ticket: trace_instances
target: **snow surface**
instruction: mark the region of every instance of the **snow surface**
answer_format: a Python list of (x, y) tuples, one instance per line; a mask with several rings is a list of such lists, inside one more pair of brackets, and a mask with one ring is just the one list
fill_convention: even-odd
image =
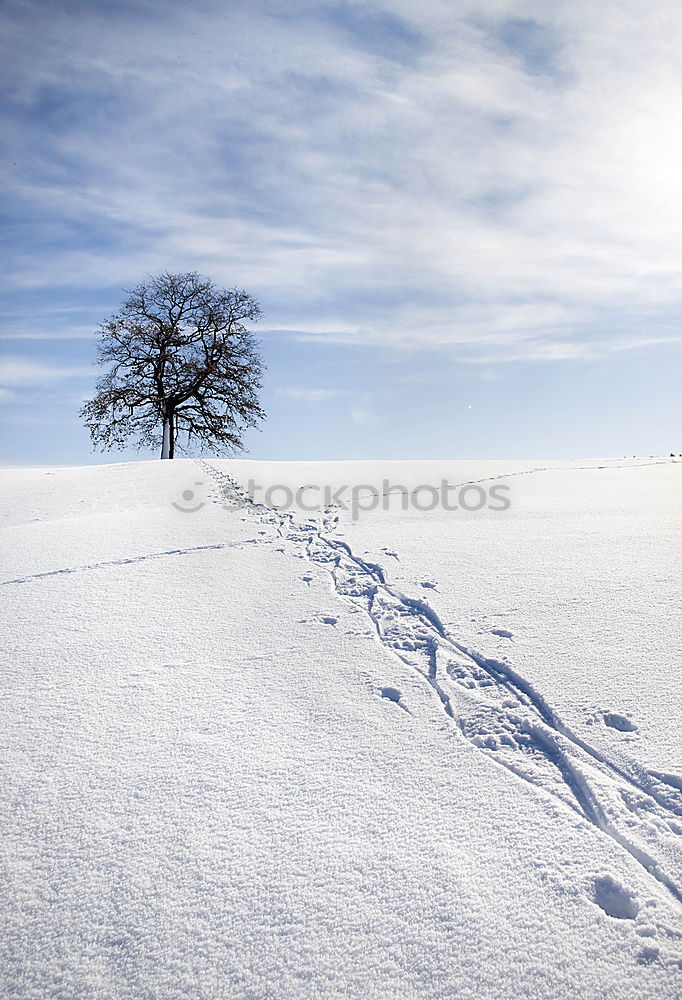
[[(682, 774), (679, 755), (680, 675), (680, 462), (633, 459), (606, 462), (276, 463), (177, 460), (78, 468), (7, 470), (3, 473), (3, 698), (1, 995), (10, 999), (361, 998), (664, 998), (680, 996), (682, 977)], [(247, 480), (288, 486), (381, 484), (384, 478), (407, 485), (478, 482), (509, 485), (509, 511), (403, 511), (399, 496), (354, 521), (341, 503), (320, 512), (278, 511), (244, 499)]]

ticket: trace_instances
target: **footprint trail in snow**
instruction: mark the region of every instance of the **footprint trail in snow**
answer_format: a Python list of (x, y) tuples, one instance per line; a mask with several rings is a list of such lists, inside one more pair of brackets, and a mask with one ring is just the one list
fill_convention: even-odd
[(234, 501), (271, 527), (277, 540), (292, 543), (296, 554), (328, 571), (337, 595), (368, 615), (380, 644), (423, 679), (437, 698), (447, 721), (468, 741), (518, 777), (554, 796), (615, 841), (682, 904), (681, 853), (678, 846), (680, 825), (674, 819), (682, 815), (682, 790), (662, 775), (649, 772), (636, 763), (616, 761), (571, 730), (530, 683), (520, 676), (508, 662), (487, 658), (467, 648), (448, 633), (433, 609), (424, 601), (403, 594), (389, 583), (382, 567), (355, 555), (347, 543), (333, 536), (338, 519), (330, 507), (319, 521), (295, 521), (293, 514), (261, 505), (246, 495), (229, 475), (205, 461), (201, 467), (215, 482), (221, 495), (217, 502)]

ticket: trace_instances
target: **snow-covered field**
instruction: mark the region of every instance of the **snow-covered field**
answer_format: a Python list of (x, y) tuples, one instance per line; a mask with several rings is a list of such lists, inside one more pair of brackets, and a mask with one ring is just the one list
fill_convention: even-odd
[[(3, 471), (3, 580), (2, 998), (71, 1000), (375, 998), (503, 1000), (678, 997), (682, 986), (682, 820), (680, 606), (682, 463), (667, 459), (623, 459), (603, 462), (277, 463), (190, 460)], [(372, 487), (436, 485), (443, 481), (508, 487), (508, 510), (404, 510), (400, 491), (376, 498)], [(330, 487), (323, 509), (278, 511), (244, 495), (249, 479), (262, 486)], [(353, 519), (347, 491), (367, 483), (360, 505), (376, 505)]]

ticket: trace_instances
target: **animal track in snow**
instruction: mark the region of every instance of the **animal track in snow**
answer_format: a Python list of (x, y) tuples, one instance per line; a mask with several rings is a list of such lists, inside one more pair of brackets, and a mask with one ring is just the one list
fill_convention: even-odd
[(512, 639), (512, 634), (509, 630), (498, 628), (490, 629), (490, 633), (497, 636), (508, 639)]
[(398, 688), (391, 686), (384, 686), (379, 688), (379, 692), (381, 697), (389, 701), (410, 715), (412, 715), (412, 713), (402, 700), (402, 692)]
[(380, 693), (382, 697), (395, 703), (399, 703), (401, 699), (401, 691), (394, 687), (390, 686), (380, 687)]
[(637, 957), (637, 963), (641, 965), (648, 965), (658, 960), (661, 956), (660, 948), (656, 946), (645, 946), (639, 953)]
[(636, 732), (638, 727), (629, 719), (625, 716), (614, 712), (608, 712), (603, 714), (603, 720), (606, 726), (613, 728), (621, 732)]
[(620, 919), (635, 919), (639, 911), (640, 907), (633, 893), (626, 889), (609, 874), (596, 878), (593, 884), (593, 899), (609, 916)]

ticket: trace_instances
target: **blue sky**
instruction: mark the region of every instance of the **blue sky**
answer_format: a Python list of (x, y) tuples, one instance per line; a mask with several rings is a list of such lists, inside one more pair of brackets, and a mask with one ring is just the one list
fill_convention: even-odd
[(641, 0), (510, 2), (503, 0), (387, 0), (383, 3), (274, 0), (88, 2), (9, 0), (2, 4), (4, 281), (0, 373), (1, 461), (7, 464), (102, 462), (138, 454), (94, 454), (76, 413), (94, 386), (97, 324), (117, 309), (127, 288), (160, 271), (199, 270), (221, 285), (245, 287), (261, 301), (265, 316), (258, 329), (268, 370), (263, 399), (269, 420), (245, 439), (253, 458), (567, 457), (682, 452), (679, 381), (682, 304), (682, 91), (682, 10), (676, 0), (647, 5)]

